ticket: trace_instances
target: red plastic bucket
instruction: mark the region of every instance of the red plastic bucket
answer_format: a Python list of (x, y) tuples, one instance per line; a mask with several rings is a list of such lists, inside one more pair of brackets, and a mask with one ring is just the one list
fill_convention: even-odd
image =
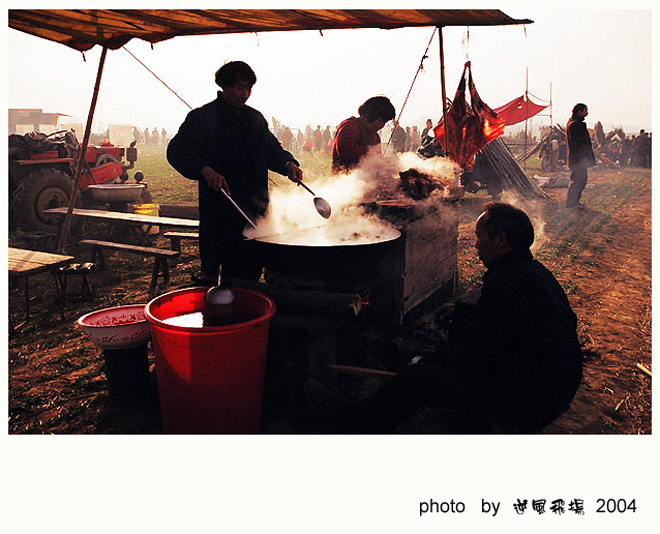
[[(260, 431), (268, 335), (270, 321), (275, 312), (275, 305), (272, 300), (255, 291), (233, 288), (235, 299), (227, 326), (182, 326), (176, 323), (180, 317), (203, 312), (206, 288), (196, 287), (167, 293), (149, 302), (145, 309), (145, 315), (151, 326), (163, 426), (164, 433), (197, 434), (254, 433)], [(231, 317), (237, 319), (232, 325)]]

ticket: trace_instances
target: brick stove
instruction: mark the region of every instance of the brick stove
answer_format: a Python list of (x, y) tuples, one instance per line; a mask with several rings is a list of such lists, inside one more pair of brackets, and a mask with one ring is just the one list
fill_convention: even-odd
[[(329, 283), (314, 273), (286, 273), (266, 271), (265, 283), (244, 285), (273, 298), (278, 309), (271, 323), (266, 388), (266, 407), (278, 411), (297, 411), (302, 405), (302, 386), (307, 378), (315, 377), (330, 385), (336, 380), (337, 372), (360, 374), (360, 367), (369, 367), (373, 375), (381, 376), (388, 373), (381, 364), (373, 365), (383, 329), (393, 337), (399, 329), (435, 305), (443, 298), (454, 294), (457, 281), (457, 253), (458, 213), (453, 203), (433, 204), (410, 202), (381, 201), (365, 204), (367, 210), (388, 221), (400, 231), (401, 236), (392, 242), (378, 263), (375, 274), (367, 285), (362, 278), (337, 287), (336, 281)], [(368, 368), (363, 374), (371, 374)]]

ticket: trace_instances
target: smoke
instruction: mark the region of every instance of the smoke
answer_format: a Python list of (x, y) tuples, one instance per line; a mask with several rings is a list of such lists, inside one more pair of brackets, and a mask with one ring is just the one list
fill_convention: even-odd
[(543, 203), (539, 201), (529, 201), (510, 191), (505, 191), (501, 194), (500, 201), (513, 205), (524, 211), (529, 217), (534, 227), (535, 240), (531, 248), (532, 253), (536, 253), (550, 240), (546, 233), (547, 222), (545, 221), (542, 213)]
[(256, 222), (258, 228), (245, 231), (248, 238), (296, 244), (335, 244), (361, 243), (398, 237), (398, 231), (392, 224), (367, 211), (367, 203), (379, 200), (399, 200), (414, 203), (401, 191), (399, 172), (413, 168), (428, 175), (439, 187), (421, 205), (431, 207), (448, 195), (457, 182), (458, 173), (456, 165), (444, 158), (423, 159), (411, 152), (384, 157), (377, 153), (367, 154), (361, 161), (359, 167), (349, 173), (334, 175), (327, 174), (319, 175), (305, 171), (305, 182), (317, 196), (323, 198), (331, 205), (332, 213), (329, 219), (325, 219), (316, 211), (313, 200), (314, 196), (301, 186), (286, 180), (277, 180), (277, 187), (271, 187), (269, 208), (265, 216)]
[(354, 172), (366, 185), (366, 191), (373, 199), (382, 200), (410, 200), (401, 187), (401, 180), (398, 173), (414, 169), (425, 175), (434, 182), (437, 188), (435, 192), (440, 191), (443, 198), (448, 198), (453, 194), (460, 175), (460, 168), (448, 158), (437, 157), (425, 159), (413, 152), (394, 154), (384, 157), (376, 151), (369, 154), (362, 159), (359, 166)]

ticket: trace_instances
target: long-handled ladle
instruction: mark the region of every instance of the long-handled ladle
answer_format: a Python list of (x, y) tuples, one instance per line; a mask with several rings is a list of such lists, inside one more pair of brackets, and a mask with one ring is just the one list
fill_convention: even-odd
[(219, 265), (217, 285), (208, 289), (205, 296), (205, 303), (209, 306), (211, 306), (213, 311), (218, 311), (217, 307), (230, 305), (234, 302), (235, 296), (234, 292), (230, 289), (222, 286), (221, 271), (222, 273), (222, 265)]
[(315, 207), (317, 211), (323, 218), (328, 219), (331, 215), (331, 207), (327, 201), (321, 197), (316, 196), (316, 194), (305, 184), (301, 181), (296, 181), (297, 185), (302, 185), (306, 190), (314, 196), (313, 202)]
[(247, 215), (238, 205), (224, 189), (221, 189), (222, 192), (235, 208), (246, 220), (254, 229), (257, 229), (257, 226), (255, 224)]
[[(222, 286), (222, 265), (219, 265), (217, 285), (213, 287), (209, 288), (205, 296), (205, 304), (212, 315), (225, 312), (228, 308), (222, 308), (233, 303), (235, 298), (234, 292), (230, 289)], [(251, 220), (224, 189), (221, 189), (222, 192), (235, 208), (247, 221), (253, 228), (257, 228), (255, 224)]]

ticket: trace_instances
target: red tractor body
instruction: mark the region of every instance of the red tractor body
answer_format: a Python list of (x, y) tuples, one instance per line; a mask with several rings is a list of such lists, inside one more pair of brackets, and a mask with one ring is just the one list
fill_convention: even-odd
[[(57, 219), (45, 213), (45, 209), (67, 205), (73, 186), (80, 146), (73, 131), (53, 133), (49, 136), (33, 132), (24, 136), (9, 135), (9, 178), (10, 222), (26, 231), (32, 230), (52, 232), (57, 228)], [(92, 200), (87, 193), (91, 185), (124, 182), (128, 179), (128, 170), (133, 168), (138, 156), (134, 141), (127, 149), (104, 141), (100, 146), (88, 146), (85, 152), (85, 164), (83, 168), (79, 185), (78, 205), (83, 206), (90, 204)]]

